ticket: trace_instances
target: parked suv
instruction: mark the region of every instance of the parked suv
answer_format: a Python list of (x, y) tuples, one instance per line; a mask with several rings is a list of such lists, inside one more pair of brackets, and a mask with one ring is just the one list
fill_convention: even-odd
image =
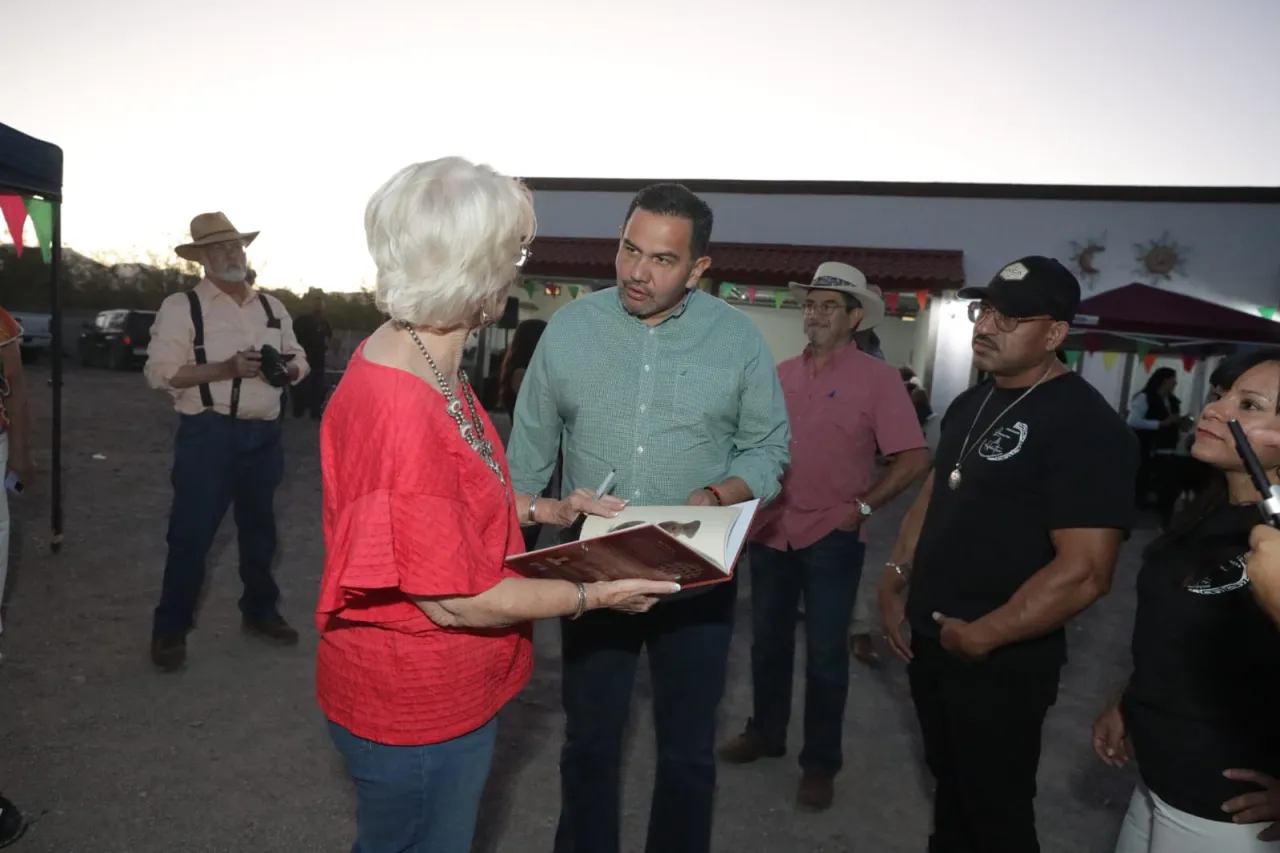
[(86, 321), (78, 340), (78, 351), (81, 364), (86, 367), (99, 366), (114, 370), (125, 370), (141, 365), (145, 360), (150, 337), (150, 330), (157, 312), (125, 309), (101, 311), (92, 321)]

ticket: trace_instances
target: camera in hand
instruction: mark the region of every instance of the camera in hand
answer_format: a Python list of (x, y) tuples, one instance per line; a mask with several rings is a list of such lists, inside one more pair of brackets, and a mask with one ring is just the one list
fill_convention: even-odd
[(274, 346), (263, 344), (259, 351), (261, 362), (261, 377), (273, 387), (286, 387), (290, 381), (286, 363), (287, 359)]

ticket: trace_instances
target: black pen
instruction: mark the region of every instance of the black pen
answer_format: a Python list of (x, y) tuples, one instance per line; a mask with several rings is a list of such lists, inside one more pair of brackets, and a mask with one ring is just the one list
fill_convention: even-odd
[(1243, 428), (1237, 420), (1233, 419), (1227, 422), (1237, 450), (1256, 488), (1263, 498), (1259, 506), (1269, 525), (1273, 527), (1280, 527), (1280, 486), (1271, 484), (1264, 469), (1251, 446)]

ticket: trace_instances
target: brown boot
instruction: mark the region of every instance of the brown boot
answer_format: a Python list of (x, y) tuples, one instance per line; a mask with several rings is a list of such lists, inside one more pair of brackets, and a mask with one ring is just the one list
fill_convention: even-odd
[(186, 654), (185, 636), (159, 636), (152, 639), (151, 648), (151, 660), (156, 667), (165, 672), (173, 672), (182, 668), (185, 662)]
[(817, 812), (825, 811), (831, 807), (833, 800), (833, 778), (805, 771), (799, 785), (796, 799), (797, 807), (804, 811)]
[(751, 763), (761, 758), (775, 758), (785, 756), (785, 749), (771, 748), (754, 732), (749, 729), (721, 745), (717, 753), (723, 761), (733, 764), (744, 764)]
[(245, 633), (259, 638), (276, 645), (297, 645), (299, 638), (298, 632), (294, 629), (281, 617), (277, 615), (268, 619), (260, 620), (243, 620), (242, 629)]
[(874, 668), (880, 664), (880, 657), (871, 635), (867, 633), (856, 633), (851, 636), (849, 641), (851, 652), (855, 659), (867, 666)]

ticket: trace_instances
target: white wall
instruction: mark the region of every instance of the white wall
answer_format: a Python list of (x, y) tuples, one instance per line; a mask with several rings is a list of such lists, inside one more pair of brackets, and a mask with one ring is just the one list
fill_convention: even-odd
[[(706, 194), (716, 214), (715, 240), (811, 245), (842, 245), (881, 248), (955, 249), (964, 251), (966, 278), (982, 284), (1008, 262), (1026, 254), (1045, 254), (1069, 261), (1071, 244), (1105, 236), (1106, 251), (1096, 257), (1101, 273), (1094, 282), (1082, 281), (1087, 296), (1141, 279), (1134, 245), (1161, 237), (1165, 231), (1187, 251), (1186, 273), (1161, 286), (1207, 298), (1248, 311), (1280, 301), (1280, 205), (1154, 203), (888, 197)], [(537, 191), (538, 233), (550, 236), (613, 237), (631, 196), (626, 193)], [(935, 410), (941, 412), (969, 383), (971, 373), (970, 326), (966, 318), (948, 315), (938, 321), (938, 350), (931, 390)]]

